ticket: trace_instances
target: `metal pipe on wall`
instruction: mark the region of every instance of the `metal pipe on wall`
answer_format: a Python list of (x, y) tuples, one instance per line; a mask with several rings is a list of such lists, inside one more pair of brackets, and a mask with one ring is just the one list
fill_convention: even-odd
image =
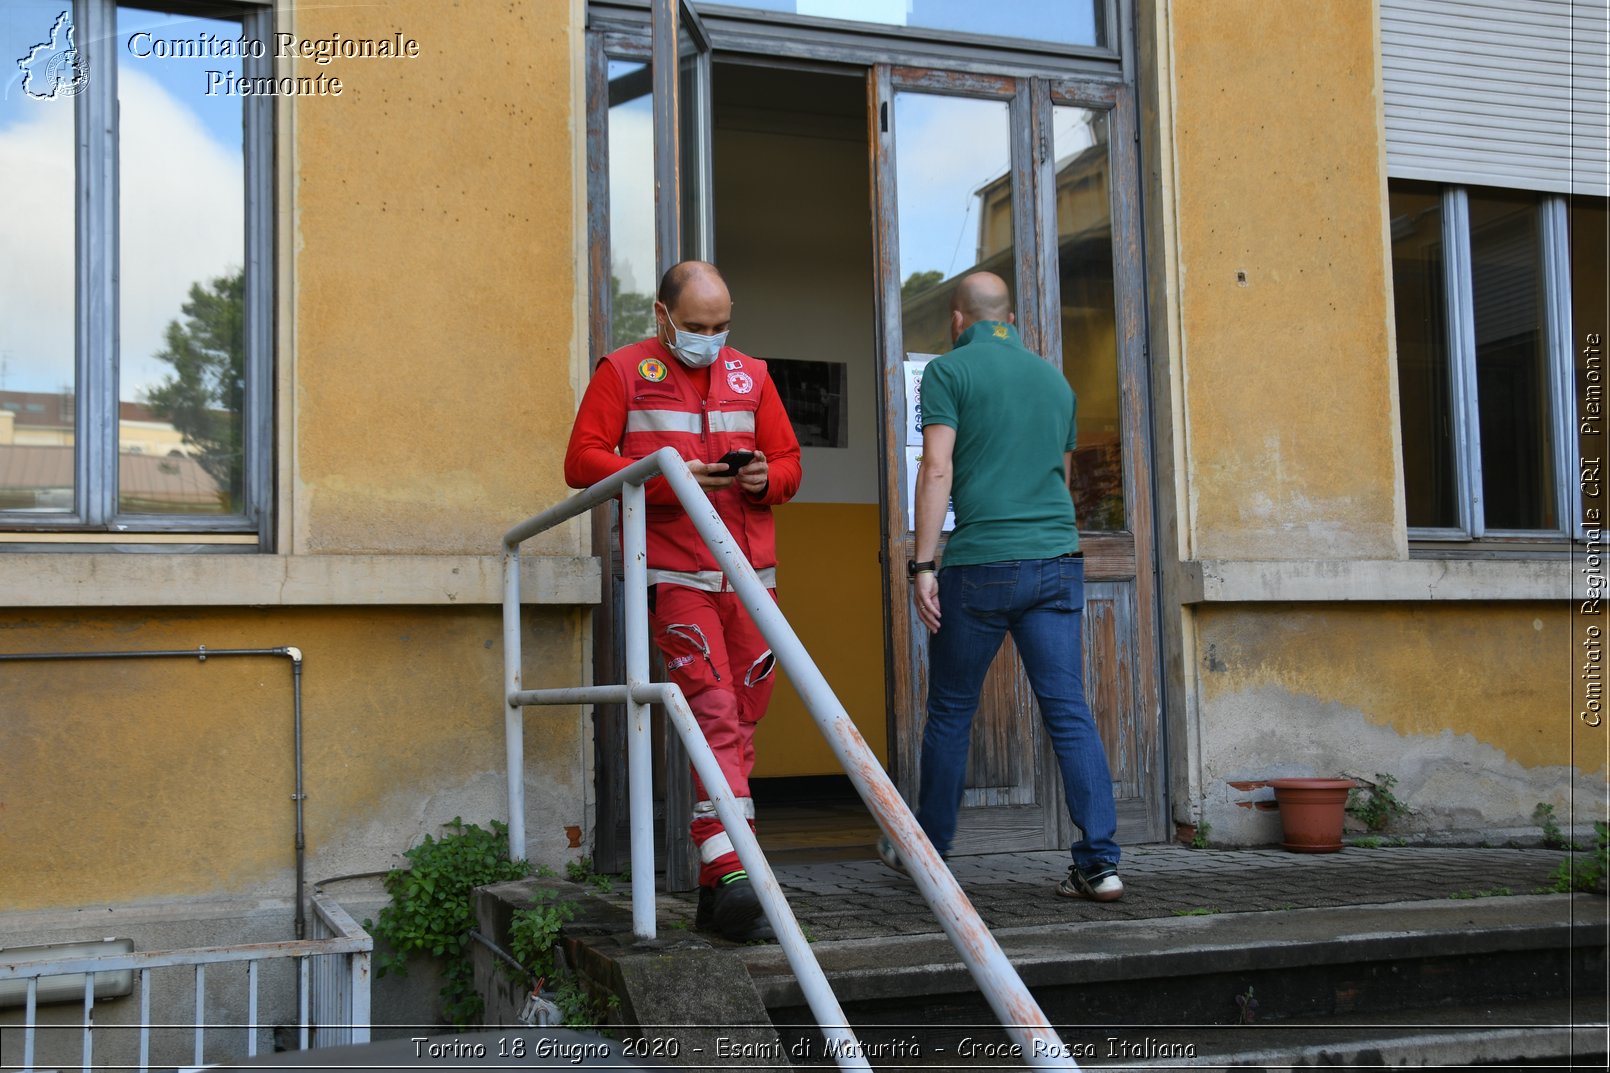
[(0, 653), (0, 662), (35, 662), (177, 658), (195, 659), (203, 663), (211, 657), (285, 657), (292, 661), (293, 683), (293, 737), (295, 828), (294, 843), (295, 865), (295, 939), (305, 939), (306, 924), (304, 903), (305, 867), (304, 800), (302, 741), (302, 680), (303, 656), (300, 649), (292, 646), (246, 649), (210, 649), (202, 644), (195, 649), (124, 651), (21, 653)]

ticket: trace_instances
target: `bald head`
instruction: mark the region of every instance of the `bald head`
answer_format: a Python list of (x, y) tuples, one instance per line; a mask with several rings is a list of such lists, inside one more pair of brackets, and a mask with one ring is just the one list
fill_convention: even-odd
[(973, 323), (984, 320), (1006, 321), (1011, 318), (1010, 297), (1006, 282), (996, 274), (988, 272), (975, 272), (964, 277), (954, 291), (951, 303), (952, 314), (960, 313), (962, 320), (962, 330)]
[(708, 290), (713, 286), (719, 286), (721, 291), (726, 292), (725, 281), (718, 269), (712, 263), (696, 260), (687, 260), (674, 265), (662, 276), (656, 296), (659, 302), (674, 312), (677, 308), (683, 292), (692, 285), (700, 285), (701, 290)]
[(701, 261), (683, 261), (666, 272), (660, 283), (655, 308), (659, 337), (666, 347), (673, 350), (678, 330), (706, 336), (718, 335), (728, 330), (732, 315), (732, 301), (724, 279), (714, 265)]

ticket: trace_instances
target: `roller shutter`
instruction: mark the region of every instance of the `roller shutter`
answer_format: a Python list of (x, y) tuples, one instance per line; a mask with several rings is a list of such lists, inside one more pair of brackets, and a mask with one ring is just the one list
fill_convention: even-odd
[(1379, 0), (1388, 168), (1391, 177), (1605, 196), (1610, 193), (1607, 169), (1610, 79), (1607, 75), (1607, 35), (1610, 31), (1606, 0)]

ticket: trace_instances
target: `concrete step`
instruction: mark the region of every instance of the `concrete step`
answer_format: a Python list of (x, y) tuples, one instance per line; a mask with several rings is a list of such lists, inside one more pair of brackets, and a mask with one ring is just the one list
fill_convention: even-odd
[[(1250, 1042), (1224, 1033), (1250, 1010), (1257, 1025), (1354, 1024), (1362, 1018), (1401, 1017), (1404, 1012), (1574, 1000), (1592, 1013), (1582, 1023), (1604, 1023), (1606, 923), (1604, 898), (1591, 895), (1518, 896), (1079, 923), (995, 930), (998, 940), (1053, 1022), (1068, 1027), (1094, 1065), (1113, 1035), (1121, 1052), (1107, 1061), (1170, 1061), (1178, 1055), (1147, 1049), (1156, 1041), (1184, 1044), (1177, 1032), (1211, 1031), (1216, 1052), (1258, 1054), (1270, 1046), (1266, 1036)], [(937, 1061), (956, 1052), (965, 1040), (1005, 1043), (1006, 1037), (944, 936), (907, 936), (812, 944), (841, 1002), (870, 1045), (916, 1039)], [(747, 947), (739, 952), (774, 1023), (791, 1040), (815, 1036), (813, 1022), (779, 948)], [(1462, 1034), (1471, 1053), (1581, 1048), (1569, 1030), (1523, 1021), (1513, 1028), (1487, 1020), (1476, 1022), (1496, 1035)], [(1314, 1055), (1339, 1046), (1361, 1055), (1385, 1038), (1344, 1034), (1300, 1044)], [(1392, 1054), (1442, 1045), (1414, 1028)], [(1281, 1045), (1296, 1054), (1298, 1036)], [(1421, 1012), (1410, 1019), (1417, 1025), (1431, 1015)]]
[[(1073, 1025), (1057, 1026), (1065, 1053), (1085, 1069), (1222, 1069), (1316, 1067), (1383, 1068), (1435, 1066), (1441, 1068), (1496, 1065), (1528, 1068), (1604, 1068), (1606, 1059), (1606, 1026), (1602, 1001), (1593, 1009), (1565, 998), (1540, 1001), (1440, 1008), (1266, 1024), (1182, 1027)], [(858, 1028), (858, 1037), (879, 1070), (926, 1068), (1024, 1069), (1021, 1053), (996, 1027), (944, 1027), (909, 1031), (903, 1036), (881, 1037)], [(807, 1030), (783, 1036), (796, 1069), (827, 1065), (827, 1057), (819, 1035)]]

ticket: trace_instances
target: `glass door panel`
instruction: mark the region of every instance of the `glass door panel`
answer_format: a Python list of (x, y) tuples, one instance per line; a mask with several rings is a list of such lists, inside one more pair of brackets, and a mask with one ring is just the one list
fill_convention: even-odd
[(654, 220), (653, 155), (654, 150), (652, 87), (648, 63), (612, 58), (607, 61), (608, 217), (610, 296), (607, 341), (596, 357), (654, 334), (653, 296), (657, 285)]
[(949, 301), (959, 279), (970, 272), (988, 269), (1006, 280), (1016, 307), (1012, 161), (1009, 101), (940, 96), (921, 92), (898, 92), (894, 98), (895, 155), (901, 295), (901, 325), (906, 353), (935, 355), (950, 350)]
[(986, 4), (961, 0), (723, 0), (733, 6), (799, 16), (866, 23), (962, 35), (972, 40), (985, 36), (1086, 47), (1111, 48), (1105, 0), (1011, 0), (1007, 3)]
[(696, 15), (685, 2), (681, 4), (678, 34), (678, 107), (679, 205), (682, 240), (681, 259), (714, 260), (712, 222), (710, 211), (712, 180), (712, 147), (710, 82), (712, 69), (708, 39)]
[(1070, 483), (1080, 533), (1127, 530), (1124, 493), (1111, 204), (1110, 116), (1107, 110), (1057, 104), (1051, 111), (1055, 159), (1056, 269), (1060, 284), (1061, 365), (1077, 397), (1078, 448), (1075, 452)]

